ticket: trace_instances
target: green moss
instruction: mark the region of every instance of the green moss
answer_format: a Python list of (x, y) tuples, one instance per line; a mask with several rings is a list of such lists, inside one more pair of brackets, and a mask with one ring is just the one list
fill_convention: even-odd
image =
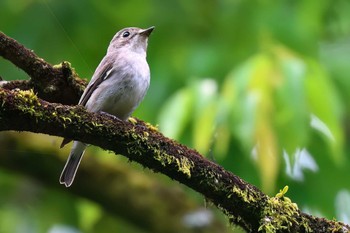
[(143, 132), (143, 136), (147, 141), (149, 134), (149, 133), (145, 131)]
[[(221, 175), (218, 173), (217, 173), (210, 169), (204, 169), (201, 171), (201, 175), (206, 177), (206, 179), (201, 181), (201, 183), (202, 183), (206, 182), (207, 184), (206, 185), (210, 186), (215, 190), (213, 191), (221, 190), (225, 190), (226, 188), (226, 187), (221, 185), (223, 184), (219, 182)], [(214, 184), (216, 185), (211, 185)]]
[(165, 153), (161, 153), (161, 152), (157, 150), (157, 152), (156, 150), (154, 154), (155, 156), (153, 157), (163, 165), (161, 166), (165, 166), (172, 163), (175, 159), (171, 156)]
[[(52, 66), (54, 69), (61, 69), (62, 67), (62, 63), (58, 64), (56, 64)], [(67, 63), (70, 65), (70, 64), (68, 61)]]
[(194, 165), (192, 161), (191, 162), (188, 158), (184, 157), (181, 157), (179, 161), (179, 159), (176, 159), (176, 161), (179, 171), (185, 174), (189, 179), (191, 176), (191, 169)]
[(146, 126), (151, 130), (153, 131), (157, 131), (158, 133), (159, 130), (157, 125), (155, 126), (147, 122), (145, 122)]
[[(272, 232), (270, 233), (278, 232), (282, 230), (287, 231), (291, 230), (291, 227), (296, 224), (300, 224), (295, 218), (300, 217), (300, 213), (297, 205), (288, 198), (284, 196), (288, 190), (288, 185), (284, 189), (280, 190), (280, 192), (276, 194), (276, 196), (268, 199), (263, 212), (263, 216), (260, 223), (259, 231), (266, 232)], [(310, 229), (305, 221), (304, 226), (305, 223), (304, 229)]]
[(128, 154), (132, 154), (142, 156), (143, 152), (142, 154), (142, 151), (140, 151), (138, 146), (136, 145), (138, 144), (132, 143), (127, 143), (127, 152)]
[(348, 229), (344, 226), (338, 222), (333, 222), (333, 226), (328, 230), (331, 230), (329, 231), (333, 233), (340, 232), (348, 232)]
[(130, 129), (128, 133), (133, 139), (137, 141), (139, 138), (139, 136), (136, 132), (135, 128), (134, 127)]
[[(75, 90), (80, 90), (78, 91), (82, 94), (85, 88), (85, 85), (81, 85), (81, 81), (79, 77), (79, 76), (74, 68), (75, 67), (72, 67), (71, 63), (67, 61), (63, 61), (62, 63), (53, 66), (53, 68), (54, 68), (62, 71), (65, 76), (65, 77), (71, 84), (74, 88), (78, 88)], [(46, 92), (54, 91), (56, 87), (52, 86), (47, 86), (44, 91)]]
[[(60, 120), (61, 119), (65, 122), (72, 123), (72, 119), (68, 117), (62, 116), (60, 116)], [(56, 111), (55, 113), (54, 111), (53, 114), (54, 116), (56, 114), (57, 115)]]
[(28, 90), (18, 90), (17, 92), (16, 99), (18, 99), (30, 104), (37, 104), (38, 106), (42, 105), (38, 102), (38, 98), (37, 96), (33, 91), (32, 89)]
[(131, 117), (130, 118), (129, 116), (128, 121), (134, 125), (138, 124), (137, 123), (137, 120), (135, 118)]
[(29, 113), (30, 115), (37, 116), (41, 116), (41, 114), (34, 109), (38, 106), (41, 106), (41, 104), (38, 99), (38, 98), (31, 88), (31, 90), (30, 90), (21, 90), (17, 91), (16, 95), (14, 96), (16, 101), (17, 101), (17, 108), (21, 111), (25, 113)]
[(189, 178), (191, 177), (191, 167), (192, 169), (194, 165), (192, 161), (191, 161), (185, 157), (177, 158), (174, 156), (164, 153), (162, 153), (158, 150), (154, 150), (154, 158), (161, 163), (164, 167), (170, 164), (176, 164), (177, 168), (178, 166), (178, 171), (182, 172), (184, 174)]
[[(150, 144), (144, 144), (147, 145), (147, 149), (152, 151), (154, 155), (154, 159), (160, 162), (161, 165), (165, 167), (172, 164), (178, 168), (178, 171), (184, 174), (188, 177), (191, 177), (191, 170), (194, 165), (189, 159), (183, 156), (179, 158), (175, 156), (165, 153), (161, 150), (159, 145), (148, 146)], [(141, 133), (136, 132), (135, 128), (131, 128), (128, 132), (128, 136), (129, 136), (135, 140), (131, 143), (128, 143), (127, 150), (129, 154), (134, 154), (142, 156), (143, 155), (142, 146), (140, 148), (140, 143), (149, 141), (149, 133), (145, 131)], [(159, 131), (156, 127), (148, 123), (145, 123), (148, 128), (153, 131)], [(137, 120), (131, 117), (127, 120), (134, 125), (137, 125)], [(182, 151), (178, 151), (179, 154), (182, 154)]]
[(92, 121), (91, 124), (95, 127), (101, 127), (105, 125)]
[(53, 68), (56, 69), (64, 69), (69, 70), (71, 74), (76, 75), (75, 69), (72, 67), (71, 63), (67, 61), (64, 61), (59, 64), (53, 65)]
[(254, 192), (249, 192), (249, 190), (247, 189), (244, 190), (240, 189), (236, 186), (235, 186), (232, 188), (232, 192), (243, 199), (245, 202), (249, 203), (253, 203), (259, 201), (251, 194)]

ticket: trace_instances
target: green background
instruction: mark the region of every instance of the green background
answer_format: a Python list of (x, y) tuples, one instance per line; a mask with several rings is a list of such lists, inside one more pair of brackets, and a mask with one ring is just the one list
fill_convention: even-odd
[[(149, 40), (148, 59), (151, 71), (151, 86), (145, 99), (133, 115), (158, 126), (165, 135), (193, 148), (264, 191), (269, 195), (274, 195), (285, 186), (289, 186), (288, 196), (304, 211), (318, 216), (350, 222), (349, 142), (350, 48), (350, 2), (345, 0), (297, 1), (192, 0), (167, 1), (161, 0), (140, 1), (82, 0), (75, 1), (0, 0), (0, 30), (21, 43), (52, 64), (69, 61), (81, 77), (89, 79), (105, 52), (110, 40), (119, 29), (129, 26), (146, 27), (153, 26), (157, 27)], [(55, 194), (49, 193), (45, 200), (27, 203), (29, 210), (22, 212), (22, 205), (13, 200), (13, 194), (20, 192), (16, 188), (25, 178), (12, 171), (5, 171), (0, 168), (0, 230), (2, 224), (4, 232), (45, 232), (56, 224), (66, 224), (74, 226), (84, 232), (93, 232), (94, 226), (78, 220), (67, 221), (60, 218), (48, 218), (33, 225), (24, 220), (16, 221), (24, 215), (34, 221), (44, 215), (56, 203)], [(29, 78), (7, 61), (0, 59), (0, 76), (5, 80)], [(90, 203), (86, 205), (94, 217), (102, 210)], [(59, 194), (60, 203), (67, 197), (71, 203), (81, 199)], [(69, 208), (62, 208), (56, 215), (65, 215)], [(80, 220), (86, 218), (77, 211), (75, 217)], [(202, 198), (187, 190), (192, 195), (200, 202)], [(25, 226), (26, 231), (18, 230), (20, 225)], [(7, 192), (12, 195), (1, 195)]]

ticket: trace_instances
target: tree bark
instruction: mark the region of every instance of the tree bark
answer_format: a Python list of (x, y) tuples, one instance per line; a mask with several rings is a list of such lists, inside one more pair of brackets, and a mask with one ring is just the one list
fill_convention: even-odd
[[(156, 128), (149, 124), (137, 119), (130, 121), (124, 122), (107, 115), (87, 112), (85, 108), (78, 106), (70, 106), (44, 101), (59, 102), (61, 83), (74, 86), (64, 90), (64, 95), (67, 95), (67, 91), (74, 91), (75, 82), (69, 82), (72, 75), (62, 75), (64, 69), (73, 70), (68, 66), (63, 65), (58, 69), (62, 71), (55, 76), (59, 85), (55, 86), (55, 82), (45, 81), (47, 76), (42, 76), (39, 70), (51, 70), (45, 62), (38, 65), (35, 56), (33, 59), (30, 49), (23, 53), (8, 45), (5, 42), (11, 45), (15, 44), (12, 40), (0, 33), (0, 55), (10, 60), (19, 67), (25, 67), (26, 71), (31, 77), (30, 83), (42, 83), (39, 85), (33, 84), (34, 90), (38, 90), (37, 94), (30, 90), (25, 91), (16, 89), (12, 90), (0, 89), (0, 130), (8, 130), (27, 131), (59, 136), (81, 141), (88, 144), (92, 144), (125, 156), (131, 161), (135, 161), (152, 170), (164, 174), (202, 194), (226, 214), (231, 222), (240, 226), (248, 232), (348, 232), (350, 227), (340, 222), (331, 221), (321, 218), (314, 217), (301, 212), (295, 203), (291, 202), (289, 198), (285, 197), (285, 191), (282, 191), (274, 197), (269, 197), (254, 186), (246, 182), (220, 166), (206, 159), (196, 151), (163, 136)], [(39, 90), (46, 90), (48, 84), (52, 90), (56, 90), (56, 96), (47, 97), (46, 93)], [(21, 54), (20, 58), (13, 56), (12, 52)], [(23, 51), (24, 46), (16, 48)], [(29, 59), (35, 62), (27, 62), (27, 55)], [(78, 97), (71, 101), (76, 102)], [(35, 65), (35, 69), (30, 67)]]
[(9, 37), (0, 31), (0, 55), (4, 58), (10, 61), (19, 68), (26, 72), (30, 76), (30, 80), (20, 80), (9, 82), (4, 81), (0, 82), (0, 87), (11, 89), (18, 88), (24, 90), (32, 89), (42, 98), (50, 102), (58, 102), (64, 104), (77, 104), (80, 97), (87, 83), (84, 80), (80, 79), (68, 62), (63, 62), (59, 65), (53, 66), (48, 63), (43, 59), (37, 56), (33, 51), (26, 48), (15, 40)]
[[(123, 161), (111, 162), (100, 161), (93, 156), (94, 150), (87, 150), (73, 185), (68, 189), (58, 183), (58, 178), (67, 157), (67, 151), (60, 149), (58, 143), (52, 143), (58, 139), (42, 135), (35, 135), (27, 133), (5, 132), (0, 132), (0, 167), (32, 178), (38, 186), (43, 185), (50, 188), (71, 193), (79, 197), (85, 198), (97, 203), (106, 210), (107, 214), (121, 218), (146, 232), (159, 233), (196, 233), (199, 229), (203, 233), (227, 233), (231, 231), (222, 220), (214, 217), (213, 209), (204, 209), (203, 202), (199, 203), (193, 198), (189, 198), (183, 190), (177, 185), (170, 186), (158, 181), (158, 177), (137, 169), (130, 169), (130, 164)], [(207, 213), (210, 218), (208, 222), (198, 227), (192, 227), (184, 222), (185, 217), (199, 212)]]

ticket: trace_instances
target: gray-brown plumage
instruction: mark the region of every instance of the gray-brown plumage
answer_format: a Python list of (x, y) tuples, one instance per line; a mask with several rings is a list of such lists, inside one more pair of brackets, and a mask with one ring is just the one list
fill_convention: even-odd
[[(146, 57), (148, 38), (154, 28), (143, 29), (131, 27), (123, 29), (116, 33), (109, 45), (107, 53), (96, 69), (92, 78), (80, 99), (79, 104), (85, 106), (89, 112), (104, 112), (115, 116), (122, 120), (127, 120), (132, 113), (143, 99), (148, 89), (150, 81), (150, 72)], [(72, 184), (79, 165), (87, 145), (78, 141), (74, 141), (69, 157), (60, 177), (60, 183), (68, 187)], [(61, 146), (62, 147), (71, 140), (64, 139)]]

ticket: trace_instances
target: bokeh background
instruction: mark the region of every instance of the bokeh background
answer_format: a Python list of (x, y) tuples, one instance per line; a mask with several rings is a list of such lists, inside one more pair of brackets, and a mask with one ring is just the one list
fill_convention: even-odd
[[(234, 0), (183, 0), (175, 1), (153, 0), (146, 1), (78, 0), (0, 0), (0, 30), (34, 51), (41, 57), (52, 64), (69, 61), (81, 77), (89, 79), (105, 52), (110, 40), (119, 29), (129, 26), (146, 27), (153, 26), (157, 27), (149, 40), (148, 59), (152, 76), (149, 92), (134, 116), (158, 126), (165, 135), (196, 149), (205, 156), (260, 188), (269, 195), (274, 195), (285, 186), (289, 186), (288, 196), (304, 211), (311, 214), (350, 223), (349, 139), (350, 79), (350, 2), (346, 0), (296, 1), (281, 0), (277, 1), (259, 0), (252, 1)], [(1, 132), (0, 137), (0, 214), (0, 232), (112, 232), (153, 232), (136, 220), (115, 212), (111, 214), (106, 205), (82, 195), (77, 188), (73, 191), (49, 182), (44, 182), (35, 172), (44, 168), (33, 163), (27, 172), (20, 165), (24, 160), (18, 159), (17, 166), (9, 166), (5, 157), (15, 156), (25, 157), (32, 153), (33, 159), (42, 157), (50, 161), (44, 167), (47, 175), (50, 171), (58, 179), (61, 167), (52, 165), (51, 158), (59, 155), (61, 166), (70, 149), (58, 150), (60, 139), (48, 136), (25, 133)], [(212, 207), (205, 208), (203, 197), (161, 175), (157, 175), (119, 157), (90, 146), (83, 163), (90, 160), (122, 167), (142, 175), (129, 180), (135, 182), (145, 176), (158, 185), (173, 188), (195, 206), (191, 210), (204, 208), (192, 216), (195, 223), (215, 219), (226, 228), (220, 232), (242, 232), (228, 224), (224, 216)], [(0, 75), (4, 80), (27, 79), (27, 75), (7, 61), (0, 58)], [(96, 195), (118, 185), (113, 183), (110, 187), (95, 186)], [(154, 225), (171, 222), (171, 214), (164, 219), (155, 221)], [(129, 194), (127, 189), (119, 191), (125, 196)], [(145, 205), (146, 199), (133, 204)], [(168, 205), (166, 196), (162, 204)], [(187, 219), (183, 224), (191, 225)], [(77, 175), (78, 180), (85, 177)]]

